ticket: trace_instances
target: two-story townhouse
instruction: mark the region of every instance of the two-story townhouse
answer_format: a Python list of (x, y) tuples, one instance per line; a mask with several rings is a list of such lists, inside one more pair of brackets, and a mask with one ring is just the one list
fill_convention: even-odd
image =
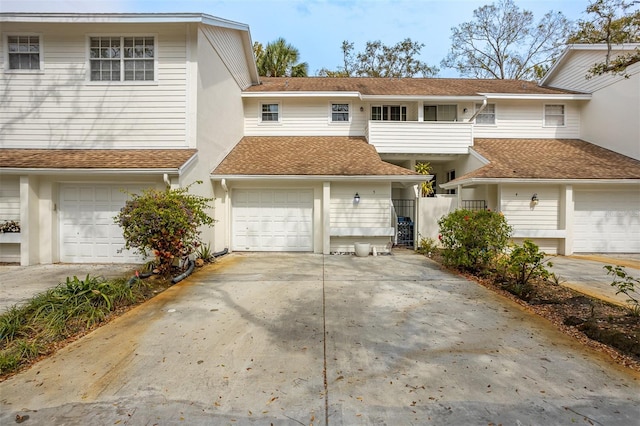
[[(599, 252), (640, 252), (640, 224), (639, 211), (640, 162), (629, 156), (638, 145), (637, 133), (624, 130), (614, 144), (598, 136), (599, 145), (585, 141), (591, 131), (607, 125), (592, 114), (593, 92), (511, 80), (326, 78), (262, 78), (260, 84), (243, 90), (245, 137), (212, 174), (212, 181), (224, 184), (228, 203), (222, 221), (230, 223), (225, 239), (234, 250), (271, 250), (260, 246), (261, 232), (270, 233), (268, 224), (259, 224), (257, 213), (239, 206), (266, 191), (277, 193), (293, 184), (311, 187), (315, 180), (317, 193), (324, 176), (312, 167), (318, 161), (339, 165), (358, 140), (375, 148), (382, 160), (412, 171), (417, 162), (428, 162), (432, 165), (437, 195), (433, 198), (419, 198), (410, 178), (391, 179), (373, 184), (349, 174), (322, 181), (324, 197), (315, 197), (321, 213), (309, 221), (315, 224), (323, 253), (353, 251), (353, 241), (367, 240), (384, 248), (390, 235), (378, 234), (390, 218), (373, 210), (385, 211), (391, 198), (395, 207), (391, 221), (407, 219), (415, 226), (412, 239), (437, 236), (437, 219), (455, 207), (486, 208), (503, 212), (514, 228), (514, 240), (533, 239), (548, 253)], [(637, 109), (638, 91), (629, 91), (631, 110)], [(261, 168), (273, 152), (276, 167)], [(595, 102), (615, 103), (610, 93)], [(319, 244), (308, 244), (305, 250), (318, 250)], [(293, 159), (300, 165), (294, 171), (289, 168)], [(561, 68), (569, 61), (563, 58), (556, 67)], [(632, 86), (637, 72), (630, 68)], [(397, 225), (393, 235), (398, 239)]]
[[(208, 178), (211, 169), (221, 161), (244, 134), (242, 90), (258, 82), (248, 26), (203, 14), (26, 14), (2, 13), (0, 21), (0, 221), (17, 220), (21, 226), (20, 234), (0, 234), (0, 261), (19, 261), (23, 264), (62, 262), (127, 262), (140, 260), (137, 255), (123, 250), (122, 232), (112, 219), (129, 196), (123, 191), (138, 193), (144, 188), (187, 185), (202, 179), (205, 184), (192, 186), (193, 192), (209, 197), (215, 196)], [(214, 230), (204, 230), (204, 240), (214, 240)]]
[[(474, 170), (468, 169), (455, 182), (444, 184), (445, 188), (472, 189), (485, 193), (491, 204), (504, 213), (514, 226), (516, 239), (533, 238), (549, 252), (565, 254), (585, 252), (640, 252), (640, 140), (640, 63), (632, 64), (623, 75), (609, 74), (588, 77), (588, 71), (594, 64), (605, 60), (609, 47), (604, 44), (594, 45), (570, 45), (540, 83), (542, 87), (576, 91), (588, 94), (589, 100), (578, 103), (578, 127), (566, 133), (571, 127), (570, 118), (562, 125), (563, 133), (558, 135), (558, 141), (547, 139), (526, 141), (530, 136), (516, 132), (506, 135), (476, 133), (477, 138), (470, 152), (482, 159), (483, 166)], [(639, 44), (613, 45), (610, 52), (612, 58), (638, 48)]]
[[(367, 242), (383, 253), (412, 225), (411, 240), (437, 235), (436, 219), (457, 206), (501, 210), (515, 228), (515, 239), (534, 238), (547, 252), (640, 252), (640, 164), (634, 150), (638, 145), (637, 121), (620, 114), (618, 96), (628, 97), (621, 105), (632, 112), (638, 110), (638, 66), (629, 68), (630, 79), (619, 79), (595, 89), (563, 83), (586, 67), (580, 54), (566, 53), (550, 73), (545, 85), (519, 81), (458, 79), (258, 78), (248, 26), (201, 14), (0, 14), (2, 94), (0, 104), (0, 220), (20, 220), (22, 231), (16, 240), (0, 234), (0, 260), (26, 264), (59, 262), (121, 262), (141, 260), (134, 254), (123, 251), (123, 239), (112, 218), (128, 197), (124, 191), (137, 192), (147, 187), (184, 186), (201, 179), (206, 183), (194, 186), (195, 193), (216, 198), (212, 212), (217, 225), (202, 236), (216, 250), (353, 252), (355, 242)], [(416, 183), (434, 177), (437, 197), (417, 198)], [(431, 162), (433, 176), (419, 176), (412, 170), (417, 162)], [(581, 49), (590, 56), (596, 49)], [(616, 128), (602, 132), (610, 123)]]

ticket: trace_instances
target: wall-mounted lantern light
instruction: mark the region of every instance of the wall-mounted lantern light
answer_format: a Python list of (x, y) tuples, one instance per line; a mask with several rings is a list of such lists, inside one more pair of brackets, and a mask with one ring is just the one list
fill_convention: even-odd
[(364, 112), (364, 109), (362, 105), (360, 108), (360, 112)]
[(466, 108), (464, 108), (463, 111), (463, 113), (467, 113), (468, 109)]
[(534, 193), (531, 198), (531, 204), (534, 206), (538, 204), (539, 200), (537, 194), (538, 193)]
[(360, 197), (358, 193), (356, 193), (353, 199), (353, 203), (356, 205), (359, 204), (360, 200)]

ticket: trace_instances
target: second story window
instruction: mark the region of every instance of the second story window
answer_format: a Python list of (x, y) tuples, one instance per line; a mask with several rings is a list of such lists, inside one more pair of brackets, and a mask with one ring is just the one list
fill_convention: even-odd
[(565, 125), (565, 105), (544, 105), (544, 126), (560, 127)]
[(424, 105), (424, 121), (457, 121), (457, 105)]
[(90, 81), (155, 81), (155, 40), (153, 36), (135, 37), (102, 36), (100, 37), (90, 37), (90, 53), (89, 57), (90, 67)]
[[(495, 104), (487, 104), (485, 108), (477, 115), (475, 120), (476, 124), (485, 125), (494, 125), (496, 122), (496, 113)], [(476, 104), (476, 111), (480, 110), (483, 104)]]
[(376, 120), (385, 121), (407, 121), (407, 110), (406, 106), (390, 105), (385, 105), (381, 106), (371, 106), (371, 120), (378, 121)]
[(261, 121), (264, 122), (275, 122), (273, 123), (279, 122), (280, 118), (279, 111), (279, 104), (275, 103), (265, 103), (261, 105)]
[(349, 122), (349, 104), (339, 104), (333, 103), (335, 104), (331, 104), (331, 122)]
[(7, 39), (8, 65), (8, 70), (25, 70), (32, 71), (41, 69), (41, 50), (40, 37), (37, 35), (9, 35)]

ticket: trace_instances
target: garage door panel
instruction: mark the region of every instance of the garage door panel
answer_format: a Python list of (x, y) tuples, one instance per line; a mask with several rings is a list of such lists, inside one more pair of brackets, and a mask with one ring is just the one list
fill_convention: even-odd
[(313, 249), (312, 227), (313, 195), (312, 190), (275, 190), (235, 190), (232, 198), (232, 230), (233, 234), (232, 249), (240, 251), (244, 250), (253, 251), (309, 251)]
[(124, 240), (121, 229), (114, 221), (114, 217), (124, 205), (128, 195), (120, 190), (124, 187), (131, 193), (139, 193), (143, 190), (140, 186), (125, 185), (99, 185), (69, 184), (60, 186), (60, 236), (61, 246), (60, 251), (61, 262), (100, 262), (104, 263), (119, 262), (142, 262), (143, 258), (132, 251), (124, 249)]
[(574, 252), (587, 252), (636, 253), (640, 252), (640, 193), (636, 191), (576, 191), (574, 197), (575, 202), (574, 217)]

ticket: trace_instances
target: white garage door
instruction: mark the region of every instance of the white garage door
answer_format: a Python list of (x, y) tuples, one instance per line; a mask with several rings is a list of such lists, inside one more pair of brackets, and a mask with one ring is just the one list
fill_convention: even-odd
[(640, 193), (636, 191), (575, 191), (574, 238), (574, 252), (617, 253), (640, 253)]
[(121, 188), (133, 193), (141, 193), (141, 187), (126, 185), (82, 185), (66, 184), (60, 186), (60, 202), (59, 207), (60, 229), (60, 258), (61, 262), (80, 263), (138, 263), (144, 260), (139, 255), (124, 249), (124, 241), (121, 228), (115, 223), (113, 218), (124, 205), (128, 195), (122, 192)]
[(233, 191), (232, 202), (232, 230), (233, 236), (232, 249), (238, 251), (313, 251), (313, 190), (246, 190), (238, 189)]

